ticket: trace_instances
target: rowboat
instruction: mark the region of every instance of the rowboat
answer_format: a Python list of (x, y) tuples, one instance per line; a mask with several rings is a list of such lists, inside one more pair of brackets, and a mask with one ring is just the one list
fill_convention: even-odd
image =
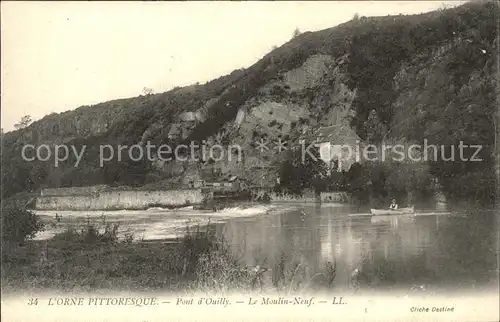
[(398, 210), (388, 209), (371, 209), (371, 214), (374, 215), (397, 215), (412, 214), (415, 212), (414, 207), (413, 205), (412, 207), (402, 208), (396, 209)]

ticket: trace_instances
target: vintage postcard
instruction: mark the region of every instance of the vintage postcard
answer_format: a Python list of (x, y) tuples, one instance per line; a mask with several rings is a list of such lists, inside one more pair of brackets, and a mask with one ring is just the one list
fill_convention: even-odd
[(140, 2), (1, 2), (1, 321), (499, 321), (499, 203), (500, 163), (499, 6), (496, 1)]

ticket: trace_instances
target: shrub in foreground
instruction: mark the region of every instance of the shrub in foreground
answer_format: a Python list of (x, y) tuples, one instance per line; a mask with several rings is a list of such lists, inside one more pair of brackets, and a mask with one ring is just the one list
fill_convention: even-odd
[(44, 225), (39, 216), (27, 209), (14, 205), (6, 205), (2, 210), (2, 241), (16, 242), (21, 244), (25, 242), (26, 240), (34, 238), (36, 234), (44, 229)]
[[(101, 243), (113, 243), (118, 241), (118, 232), (119, 224), (106, 222), (104, 217), (102, 224), (93, 223), (88, 220), (86, 224), (80, 229), (74, 226), (68, 226), (66, 230), (57, 234), (52, 238), (55, 240), (88, 244)], [(134, 237), (127, 234), (126, 241), (132, 241), (129, 239)]]

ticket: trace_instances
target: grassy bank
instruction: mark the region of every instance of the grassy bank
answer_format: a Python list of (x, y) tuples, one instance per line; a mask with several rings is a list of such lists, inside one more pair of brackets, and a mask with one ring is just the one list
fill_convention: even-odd
[(172, 243), (160, 242), (134, 241), (132, 236), (127, 236), (122, 240), (118, 240), (117, 235), (118, 224), (108, 224), (102, 229), (91, 224), (81, 230), (71, 227), (47, 241), (29, 241), (23, 244), (4, 242), (2, 246), (2, 284), (5, 291), (24, 289), (38, 290), (49, 289), (86, 291), (100, 289), (129, 290), (146, 290), (159, 289), (176, 291), (180, 290), (201, 289), (209, 285), (207, 275), (218, 285), (226, 284), (235, 288), (239, 288), (238, 281), (245, 282), (248, 274), (231, 258), (226, 247), (215, 236), (211, 229), (189, 231), (185, 237)]
[[(101, 290), (121, 290), (176, 292), (203, 291), (221, 293), (232, 291), (272, 290), (290, 292), (296, 291), (310, 284), (302, 274), (303, 267), (293, 263), (285, 264), (285, 257), (271, 268), (248, 267), (241, 263), (231, 254), (230, 249), (223, 239), (216, 236), (213, 224), (201, 229), (197, 227), (189, 229), (185, 236), (171, 242), (134, 240), (133, 236), (127, 236), (123, 239), (117, 239), (118, 224), (108, 223), (98, 227), (93, 222), (82, 228), (69, 227), (49, 240), (41, 241), (30, 240), (22, 244), (4, 241), (2, 247), (2, 287), (4, 292), (17, 292), (21, 290), (37, 291), (50, 290), (81, 292)], [(335, 276), (332, 266), (326, 268), (329, 274), (321, 274), (324, 278), (315, 278), (315, 282), (329, 288)]]

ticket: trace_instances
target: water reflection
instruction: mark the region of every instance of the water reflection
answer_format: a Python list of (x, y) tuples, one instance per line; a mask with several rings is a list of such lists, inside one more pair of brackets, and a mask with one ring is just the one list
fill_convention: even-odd
[(282, 283), (300, 289), (304, 287), (322, 287), (327, 284), (329, 267), (334, 267), (334, 288), (339, 289), (381, 289), (394, 288), (409, 289), (415, 285), (424, 285), (428, 288), (473, 288), (496, 283), (496, 252), (494, 221), (480, 214), (466, 218), (436, 215), (417, 217), (406, 216), (354, 217), (347, 216), (352, 211), (349, 207), (324, 208), (317, 206), (309, 206), (286, 213), (231, 220), (224, 226), (222, 233), (242, 262), (250, 266), (260, 265), (271, 269), (269, 278), (276, 285), (277, 273), (283, 279)]

